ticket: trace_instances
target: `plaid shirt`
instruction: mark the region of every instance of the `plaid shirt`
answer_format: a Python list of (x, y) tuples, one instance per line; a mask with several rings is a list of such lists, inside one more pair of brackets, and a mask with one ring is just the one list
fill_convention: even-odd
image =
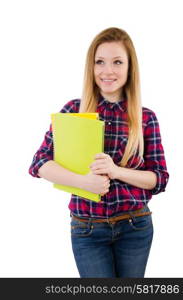
[[(169, 177), (166, 166), (163, 147), (161, 143), (161, 139), (158, 121), (155, 114), (152, 110), (143, 107), (143, 123), (144, 145), (144, 153), (143, 160), (137, 168), (137, 170), (147, 170), (155, 172), (157, 176), (157, 184), (152, 190), (142, 189), (116, 179), (110, 180), (110, 185), (109, 192), (103, 196), (101, 196), (101, 201), (97, 203), (73, 194), (71, 195), (71, 199), (68, 207), (73, 215), (84, 217), (103, 217), (109, 217), (117, 215), (121, 212), (137, 210), (141, 208), (149, 202), (153, 194), (157, 194), (164, 191)], [(116, 165), (120, 166), (119, 164), (122, 158), (128, 138), (127, 113), (127, 102), (126, 98), (115, 103), (110, 102), (101, 96), (98, 100), (97, 112), (99, 112), (99, 119), (105, 121), (104, 152), (112, 157), (113, 160)], [(39, 177), (38, 170), (46, 161), (53, 160), (53, 147), (52, 128), (50, 124), (50, 129), (46, 132), (43, 143), (35, 154), (31, 165), (28, 172), (35, 177)], [(74, 99), (65, 104), (60, 112), (65, 113), (79, 112), (80, 99)], [(138, 156), (134, 155), (129, 161), (126, 167), (133, 168), (138, 164)]]

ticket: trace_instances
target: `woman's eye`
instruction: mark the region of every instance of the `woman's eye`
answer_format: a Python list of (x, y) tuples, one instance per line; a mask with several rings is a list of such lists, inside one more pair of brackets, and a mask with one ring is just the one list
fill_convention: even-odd
[(115, 64), (119, 64), (117, 65), (122, 64), (122, 61), (118, 60), (117, 60), (116, 59)]
[[(123, 63), (122, 62), (121, 60), (115, 60), (114, 63), (115, 64), (119, 65)], [(98, 60), (94, 62), (97, 64), (104, 64), (104, 61), (102, 60)]]
[(103, 63), (103, 61), (102, 60), (98, 60), (94, 63), (99, 64)]

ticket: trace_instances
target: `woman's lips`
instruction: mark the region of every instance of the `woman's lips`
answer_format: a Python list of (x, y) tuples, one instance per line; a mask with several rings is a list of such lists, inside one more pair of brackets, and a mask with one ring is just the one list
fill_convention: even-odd
[(118, 79), (101, 79), (102, 83), (110, 85), (111, 84), (117, 80)]

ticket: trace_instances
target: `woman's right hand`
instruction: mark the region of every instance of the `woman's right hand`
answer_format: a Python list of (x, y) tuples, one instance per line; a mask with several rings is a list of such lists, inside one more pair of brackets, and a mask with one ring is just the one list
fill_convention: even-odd
[(108, 192), (109, 192), (110, 182), (110, 180), (108, 176), (106, 175), (98, 175), (94, 174), (90, 171), (88, 174), (84, 175), (83, 188), (84, 189), (93, 193), (99, 194), (103, 195), (102, 196)]

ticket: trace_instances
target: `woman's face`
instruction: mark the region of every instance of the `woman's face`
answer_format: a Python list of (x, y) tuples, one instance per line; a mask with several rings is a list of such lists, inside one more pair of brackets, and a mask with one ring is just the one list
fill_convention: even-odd
[(127, 80), (128, 74), (128, 58), (127, 53), (125, 48), (121, 42), (105, 42), (100, 44), (97, 49), (95, 54), (94, 71), (94, 75), (95, 81), (100, 90), (103, 97), (112, 102), (116, 102), (121, 98), (122, 88), (125, 84)]

